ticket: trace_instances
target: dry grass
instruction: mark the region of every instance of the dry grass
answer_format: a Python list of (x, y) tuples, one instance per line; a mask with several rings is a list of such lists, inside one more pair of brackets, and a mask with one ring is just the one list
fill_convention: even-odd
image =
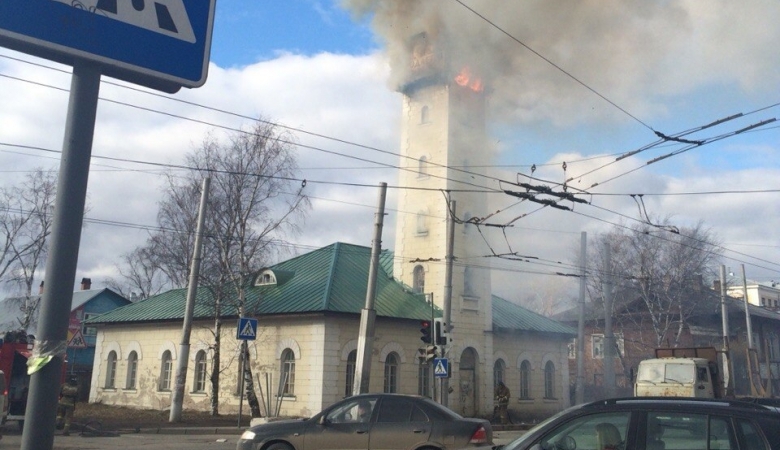
[[(183, 410), (181, 422), (175, 423), (169, 422), (169, 411), (130, 408), (119, 406), (113, 406), (96, 403), (79, 403), (76, 408), (73, 421), (82, 424), (86, 424), (98, 421), (100, 428), (107, 430), (145, 428), (180, 427), (235, 427), (239, 424), (237, 414), (212, 416), (207, 412)], [(245, 412), (241, 422), (242, 426), (248, 426), (250, 418)]]

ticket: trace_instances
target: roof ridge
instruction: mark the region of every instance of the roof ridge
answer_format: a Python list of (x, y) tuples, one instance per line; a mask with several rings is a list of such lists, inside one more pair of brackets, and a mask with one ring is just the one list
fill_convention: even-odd
[(322, 304), (323, 310), (327, 310), (330, 302), (330, 298), (333, 285), (333, 280), (335, 273), (336, 262), (340, 254), (342, 242), (337, 242), (331, 245), (333, 248), (333, 254), (331, 258), (330, 267), (328, 271), (327, 281), (323, 293)]

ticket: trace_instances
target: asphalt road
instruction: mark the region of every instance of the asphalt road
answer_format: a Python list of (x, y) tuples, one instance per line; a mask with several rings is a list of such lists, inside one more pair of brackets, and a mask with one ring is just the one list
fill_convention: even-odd
[[(165, 450), (169, 449), (208, 450), (235, 449), (239, 434), (237, 430), (234, 434), (195, 434), (191, 435), (173, 434), (124, 434), (118, 437), (86, 437), (75, 434), (69, 436), (55, 435), (53, 450), (90, 450), (94, 449), (109, 450), (127, 449), (146, 450)], [(17, 432), (6, 432), (0, 442), (0, 449), (4, 450), (19, 449), (21, 442), (21, 434)], [(499, 431), (494, 433), (494, 444), (505, 444), (522, 434), (522, 431)]]

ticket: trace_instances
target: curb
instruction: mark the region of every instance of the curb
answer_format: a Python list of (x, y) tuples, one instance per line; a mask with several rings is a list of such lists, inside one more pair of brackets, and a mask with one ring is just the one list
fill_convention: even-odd
[(181, 435), (239, 435), (244, 432), (247, 427), (242, 428), (230, 427), (156, 427), (152, 428), (118, 429), (115, 432), (121, 435), (128, 434), (158, 434)]

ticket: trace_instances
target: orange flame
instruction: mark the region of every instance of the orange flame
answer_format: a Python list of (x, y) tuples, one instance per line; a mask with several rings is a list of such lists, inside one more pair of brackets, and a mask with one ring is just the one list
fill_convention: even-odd
[(483, 84), (481, 79), (473, 75), (468, 67), (464, 67), (459, 74), (455, 76), (454, 81), (459, 85), (463, 87), (467, 87), (475, 92), (482, 92), (484, 88)]

